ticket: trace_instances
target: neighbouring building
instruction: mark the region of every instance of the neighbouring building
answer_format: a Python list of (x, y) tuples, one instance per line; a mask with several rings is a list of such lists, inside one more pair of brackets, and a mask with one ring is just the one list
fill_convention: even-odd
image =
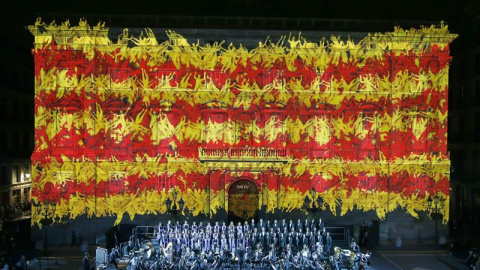
[[(246, 45), (232, 44), (223, 40), (186, 38), (180, 32), (166, 31), (166, 37), (156, 30), (145, 29), (140, 35), (133, 36), (127, 29), (121, 30), (118, 39), (111, 40), (109, 29), (102, 24), (90, 26), (82, 19), (77, 27), (67, 21), (59, 25), (47, 24), (39, 20), (29, 28), (35, 38), (35, 147), (32, 158), (33, 197), (36, 204), (56, 204), (55, 213), (44, 213), (34, 207), (31, 223), (40, 225), (44, 217), (53, 217), (54, 225), (66, 235), (72, 226), (94, 226), (97, 231), (122, 223), (155, 223), (168, 217), (167, 198), (176, 205), (185, 203), (180, 215), (190, 219), (236, 220), (256, 218), (305, 218), (309, 208), (322, 205), (319, 215), (330, 224), (350, 225), (373, 219), (379, 220), (382, 240), (399, 236), (414, 239), (431, 237), (432, 230), (419, 230), (433, 225), (427, 214), (427, 199), (436, 194), (447, 201), (442, 213), (444, 222), (448, 222), (450, 160), (447, 147), (449, 44), (456, 36), (444, 25), (406, 29), (396, 28), (384, 33), (351, 33), (352, 38), (343, 39), (320, 32), (285, 34), (253, 40), (248, 32), (237, 30), (228, 36), (244, 36)], [(198, 30), (204, 38), (211, 31), (216, 38), (222, 31)]]

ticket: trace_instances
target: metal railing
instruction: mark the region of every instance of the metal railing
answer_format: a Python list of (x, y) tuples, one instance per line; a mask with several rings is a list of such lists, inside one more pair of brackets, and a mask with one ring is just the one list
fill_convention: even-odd
[(157, 230), (157, 226), (138, 226), (132, 230), (133, 242), (135, 246), (136, 245), (138, 240), (143, 239), (151, 239), (156, 237), (158, 232)]
[(200, 148), (198, 149), (199, 159), (217, 159), (219, 158), (226, 159), (279, 159), (284, 160), (288, 158), (289, 154), (288, 149), (257, 148), (252, 147), (242, 148)]
[(331, 237), (332, 237), (332, 241), (337, 242), (342, 242), (346, 244), (349, 244), (349, 230), (344, 227), (325, 227), (326, 232), (329, 232)]

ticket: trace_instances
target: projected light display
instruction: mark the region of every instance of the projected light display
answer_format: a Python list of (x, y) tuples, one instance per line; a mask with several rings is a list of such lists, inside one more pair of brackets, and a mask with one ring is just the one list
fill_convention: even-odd
[[(108, 28), (101, 24), (90, 26), (82, 19), (78, 26), (46, 24), (40, 20), (28, 28), (35, 35), (35, 148), (32, 157), (33, 199), (37, 202), (57, 202), (56, 217), (73, 219), (86, 213), (89, 217), (117, 216), (117, 225), (126, 212), (132, 220), (137, 215), (166, 213), (165, 201), (174, 188), (192, 216), (209, 215), (234, 207), (241, 212), (239, 205), (229, 203), (229, 196), (242, 199), (240, 180), (252, 194), (245, 197), (258, 199), (258, 203), (247, 203), (248, 209), (265, 209), (266, 213), (299, 211), (306, 196), (312, 196), (312, 187), (324, 201), (324, 210), (340, 216), (354, 210), (375, 211), (380, 219), (399, 207), (417, 218), (417, 212), (427, 210), (427, 197), (437, 194), (448, 201), (443, 210), (444, 222), (448, 220), (450, 162), (447, 150), (447, 136), (449, 44), (455, 37), (444, 25), (408, 30), (397, 28), (392, 32), (371, 34), (357, 43), (332, 36), (314, 43), (300, 36), (286, 36), (277, 41), (262, 41), (254, 50), (221, 42), (202, 45), (189, 42), (178, 33), (167, 31), (167, 41), (159, 43), (151, 30), (147, 29), (138, 37), (132, 37), (126, 29), (115, 42), (108, 38)], [(39, 224), (43, 216), (33, 213), (32, 224)]]

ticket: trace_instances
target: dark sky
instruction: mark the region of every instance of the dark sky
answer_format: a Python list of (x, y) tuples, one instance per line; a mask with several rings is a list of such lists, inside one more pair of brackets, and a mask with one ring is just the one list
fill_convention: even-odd
[[(385, 0), (381, 1), (377, 0), (350, 1), (340, 0), (294, 0), (234, 0), (230, 1), (222, 0), (175, 0), (171, 1), (155, 0), (150, 1), (138, 0), (129, 0), (103, 1), (60, 0), (43, 1), (39, 0), (34, 2), (28, 1), (9, 1), (3, 11), (6, 17), (19, 17), (23, 20), (28, 20), (44, 13), (82, 13), (138, 15), (144, 14), (173, 15), (201, 15), (208, 16), (215, 15), (238, 16), (303, 17), (338, 18), (364, 19), (368, 18), (377, 19), (389, 19), (448, 20), (453, 18), (460, 13), (464, 7), (469, 5), (469, 1), (457, 0), (402, 0), (392, 1)], [(472, 3), (477, 1), (471, 0)]]

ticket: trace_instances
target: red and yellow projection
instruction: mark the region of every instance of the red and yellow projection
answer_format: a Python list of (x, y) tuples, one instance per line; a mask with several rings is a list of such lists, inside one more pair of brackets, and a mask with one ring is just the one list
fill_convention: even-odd
[[(325, 200), (324, 209), (340, 216), (352, 210), (375, 211), (380, 219), (399, 207), (413, 216), (427, 209), (426, 199), (436, 193), (447, 200), (444, 219), (448, 220), (449, 178), (450, 162), (447, 151), (447, 135), (449, 44), (455, 37), (444, 25), (408, 30), (396, 28), (393, 32), (372, 34), (357, 43), (332, 36), (314, 44), (299, 36), (281, 38), (278, 42), (264, 41), (252, 50), (221, 42), (202, 45), (189, 42), (179, 34), (169, 31), (167, 41), (159, 43), (151, 30), (147, 29), (138, 37), (132, 37), (126, 29), (115, 42), (108, 38), (109, 29), (100, 24), (92, 27), (82, 20), (78, 26), (46, 24), (39, 20), (29, 28), (35, 37), (35, 148), (32, 156), (34, 200), (38, 202), (57, 202), (57, 217), (74, 219), (80, 215), (97, 216), (117, 216), (117, 224), (126, 212), (133, 220), (135, 215), (160, 214), (166, 211), (165, 200), (175, 188), (192, 215), (214, 214), (221, 209), (228, 211), (229, 187), (238, 181), (249, 180), (258, 188), (259, 209), (288, 212), (301, 208), (305, 197), (310, 196), (312, 187)], [(39, 224), (43, 216), (33, 214), (32, 224)]]

